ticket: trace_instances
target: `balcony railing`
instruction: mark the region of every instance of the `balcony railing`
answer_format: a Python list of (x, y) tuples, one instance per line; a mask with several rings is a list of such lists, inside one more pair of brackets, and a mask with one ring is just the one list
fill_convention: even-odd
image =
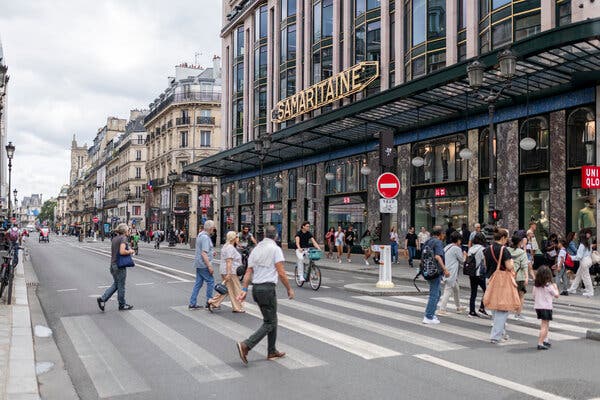
[(196, 125), (214, 125), (215, 123), (215, 117), (211, 117), (201, 116), (199, 117), (197, 117)]
[(200, 102), (221, 103), (221, 92), (203, 91), (193, 91), (191, 92), (173, 94), (169, 96), (159, 104), (154, 107), (149, 114), (145, 117), (144, 122), (147, 123), (159, 114), (169, 105), (174, 103), (193, 102)]
[(181, 118), (176, 118), (176, 124), (177, 126), (184, 125), (189, 125), (190, 123), (190, 117), (179, 117)]

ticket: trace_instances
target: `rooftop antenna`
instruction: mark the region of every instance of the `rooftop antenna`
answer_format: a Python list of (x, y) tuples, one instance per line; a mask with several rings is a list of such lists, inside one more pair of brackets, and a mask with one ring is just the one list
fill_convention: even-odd
[(200, 52), (195, 52), (195, 64), (196, 66), (199, 65), (199, 57), (203, 54)]

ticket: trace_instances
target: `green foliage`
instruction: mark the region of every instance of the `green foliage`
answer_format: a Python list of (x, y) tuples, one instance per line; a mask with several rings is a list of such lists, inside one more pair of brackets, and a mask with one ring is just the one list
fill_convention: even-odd
[(48, 200), (43, 203), (40, 214), (38, 216), (39, 221), (42, 222), (48, 221), (49, 223), (53, 223), (54, 221), (54, 210), (57, 205), (57, 201), (52, 201)]

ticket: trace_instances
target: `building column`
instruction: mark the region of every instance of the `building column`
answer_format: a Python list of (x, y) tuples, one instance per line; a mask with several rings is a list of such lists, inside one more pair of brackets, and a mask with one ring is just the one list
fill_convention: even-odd
[(411, 194), (412, 168), (411, 159), (411, 144), (404, 144), (397, 148), (398, 155), (397, 162), (397, 166), (400, 182), (400, 192), (398, 198), (398, 228), (399, 242), (403, 244), (406, 233), (411, 225), (411, 208), (412, 203)]
[(451, 65), (457, 63), (457, 37), (458, 15), (458, 3), (455, 1), (446, 1), (446, 65)]
[[(262, 212), (260, 207), (263, 202), (259, 199), (262, 195), (263, 187), (262, 189), (261, 175), (254, 177), (255, 181), (254, 205), (254, 231), (253, 233), (255, 236), (258, 231), (258, 224), (260, 216)], [(238, 205), (236, 201), (234, 211), (237, 216), (238, 213)], [(258, 187), (261, 190), (257, 190)]]
[[(191, 198), (190, 205), (189, 204), (190, 210), (189, 214), (188, 233), (187, 231), (188, 238), (188, 242), (191, 249), (195, 248), (195, 240), (198, 233), (198, 212), (199, 208), (198, 205), (199, 187), (197, 184), (189, 185), (189, 190)], [(217, 225), (217, 232), (221, 226)]]
[(566, 140), (566, 110), (561, 110), (550, 114), (550, 143), (552, 143), (552, 150), (550, 153), (550, 176), (549, 181), (551, 190), (550, 191), (549, 218), (550, 220), (550, 232), (554, 232), (563, 234), (566, 233)]
[(287, 248), (288, 238), (288, 218), (289, 212), (288, 208), (289, 200), (289, 181), (288, 170), (284, 170), (282, 174), (281, 178), (283, 186), (281, 190), (282, 190), (282, 237), (280, 238), (283, 248)]
[(468, 211), (468, 225), (471, 230), (474, 226), (474, 224), (482, 221), (478, 221), (479, 217), (479, 153), (478, 155), (479, 147), (479, 129), (473, 129), (468, 131), (468, 147), (472, 154), (472, 158), (468, 162)]
[(541, 11), (540, 9), (541, 17), (540, 15), (541, 23), (541, 31), (545, 31), (551, 29), (556, 26), (556, 0), (541, 0)]
[(467, 58), (476, 57), (479, 53), (479, 45), (478, 47), (479, 39), (479, 2), (476, 0), (467, 0), (466, 7), (467, 29)]
[(512, 232), (519, 228), (519, 160), (518, 121), (514, 120), (496, 125), (497, 158), (496, 185), (496, 208), (502, 210), (503, 214), (502, 226)]
[(316, 182), (317, 186), (316, 195), (313, 200), (313, 206), (316, 212), (314, 232), (315, 237), (318, 243), (323, 244), (325, 231), (329, 228), (326, 224), (325, 195), (326, 190), (325, 169), (325, 163), (321, 162), (316, 165)]
[[(305, 200), (307, 197), (308, 184), (303, 185), (297, 185), (297, 193), (296, 197), (297, 201), (296, 200), (297, 207), (296, 205), (297, 210), (296, 219), (296, 226), (299, 228), (304, 219), (305, 213)], [(298, 177), (302, 176), (308, 179), (306, 175), (306, 171), (305, 167), (301, 167), (297, 169), (298, 173)]]
[[(371, 172), (367, 178), (367, 208), (366, 212), (367, 216), (367, 227), (373, 235), (377, 226), (381, 220), (379, 210), (379, 201), (380, 197), (376, 186), (377, 179), (380, 174), (379, 156), (377, 152), (371, 152), (367, 154), (367, 165), (371, 168)], [(365, 232), (360, 232), (359, 235), (361, 235)]]

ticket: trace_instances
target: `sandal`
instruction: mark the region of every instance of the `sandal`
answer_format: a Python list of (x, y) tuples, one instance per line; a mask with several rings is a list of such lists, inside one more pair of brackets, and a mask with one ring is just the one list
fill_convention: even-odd
[(247, 311), (243, 310), (232, 310), (233, 313), (244, 313)]

